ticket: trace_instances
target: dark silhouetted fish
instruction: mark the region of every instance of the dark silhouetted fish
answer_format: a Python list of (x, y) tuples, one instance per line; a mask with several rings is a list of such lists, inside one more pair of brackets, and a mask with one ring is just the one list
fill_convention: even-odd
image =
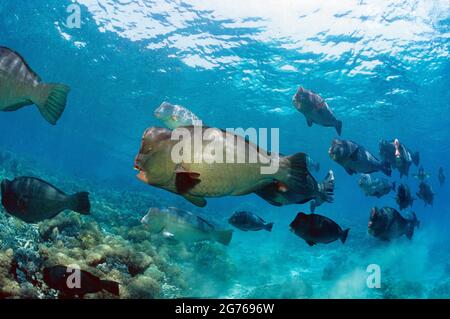
[(246, 211), (240, 211), (234, 213), (228, 220), (229, 223), (239, 229), (245, 231), (256, 231), (263, 230), (271, 231), (274, 223), (266, 223), (262, 218), (258, 216), (253, 213)]
[(311, 212), (314, 212), (316, 207), (320, 206), (324, 202), (333, 203), (333, 195), (335, 183), (334, 174), (332, 170), (330, 170), (322, 183), (318, 183), (312, 175), (308, 172), (305, 176), (305, 183), (301, 191), (284, 190), (280, 189), (278, 183), (274, 182), (255, 192), (259, 196), (274, 206), (280, 206), (294, 204), (303, 204), (311, 200), (311, 207), (310, 205)]
[(308, 215), (300, 211), (290, 225), (290, 230), (306, 241), (308, 245), (312, 246), (318, 243), (322, 243), (327, 244), (335, 241), (339, 239), (344, 243), (345, 243), (350, 229), (343, 230), (339, 225), (329, 218), (318, 214), (310, 214)]
[(28, 223), (36, 223), (54, 217), (64, 210), (69, 209), (77, 212), (81, 214), (90, 214), (90, 204), (87, 192), (82, 192), (71, 195), (67, 195), (62, 191), (47, 182), (37, 178), (31, 177), (18, 177), (11, 181), (6, 179), (2, 181), (1, 185), (2, 203), (8, 213)]
[(408, 239), (411, 239), (414, 233), (414, 228), (419, 227), (420, 223), (417, 219), (415, 213), (412, 213), (410, 218), (404, 218), (398, 211), (393, 208), (388, 207), (384, 207), (380, 209), (373, 207), (369, 218), (368, 229), (369, 234), (382, 240), (387, 241), (401, 236), (406, 235)]
[(348, 174), (363, 173), (369, 174), (377, 171), (381, 171), (388, 176), (391, 176), (391, 169), (389, 163), (379, 161), (378, 159), (362, 146), (354, 142), (347, 140), (334, 139), (328, 151), (330, 158), (332, 159), (345, 168)]
[(413, 175), (416, 178), (421, 181), (423, 181), (431, 176), (429, 174), (425, 172), (424, 168), (421, 166), (420, 166), (417, 173)]
[(51, 124), (55, 124), (65, 109), (67, 96), (70, 90), (68, 86), (62, 84), (46, 83), (42, 83), (40, 77), (32, 70), (21, 56), (16, 52), (4, 47), (0, 47), (0, 111), (15, 111), (27, 105), (36, 104), (43, 117)]
[[(119, 296), (119, 285), (117, 282), (106, 280), (102, 280), (89, 272), (82, 270), (60, 265), (44, 268), (43, 273), (43, 279), (47, 286), (58, 291), (67, 297), (76, 297), (74, 296), (82, 297), (86, 294), (99, 292), (103, 290), (110, 292), (112, 294)], [(77, 274), (80, 277), (78, 282), (76, 278)]]
[(430, 185), (422, 181), (419, 185), (419, 192), (416, 193), (417, 196), (424, 201), (425, 205), (433, 205), (434, 197), (434, 193)]
[(388, 162), (391, 167), (398, 170), (400, 173), (400, 177), (409, 175), (409, 168), (413, 162), (415, 166), (419, 166), (420, 158), (419, 152), (412, 152), (397, 139), (392, 140), (394, 141), (381, 140), (379, 144), (379, 152), (381, 160), (385, 162)]
[(414, 199), (411, 195), (410, 189), (409, 189), (408, 185), (404, 184), (400, 184), (397, 190), (397, 193), (395, 198), (396, 202), (399, 206), (400, 210), (406, 209), (408, 207), (412, 207)]
[(438, 176), (439, 182), (441, 187), (442, 187), (444, 183), (446, 178), (444, 172), (444, 170), (441, 166), (439, 169)]
[(313, 123), (323, 126), (328, 127), (335, 127), (337, 133), (341, 136), (342, 126), (342, 121), (337, 120), (331, 109), (323, 98), (311, 91), (300, 87), (296, 93), (293, 97), (293, 104), (295, 108), (305, 116), (308, 126), (311, 127)]

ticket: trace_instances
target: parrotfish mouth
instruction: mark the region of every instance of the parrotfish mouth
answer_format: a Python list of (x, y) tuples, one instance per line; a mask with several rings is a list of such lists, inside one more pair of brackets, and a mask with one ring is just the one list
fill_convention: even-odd
[(143, 182), (148, 184), (149, 182), (149, 181), (144, 171), (140, 170), (139, 169), (139, 173), (136, 175), (138, 179), (142, 181)]

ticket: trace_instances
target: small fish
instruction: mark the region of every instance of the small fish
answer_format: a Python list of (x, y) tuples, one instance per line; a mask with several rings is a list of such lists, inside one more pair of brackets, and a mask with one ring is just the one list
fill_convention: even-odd
[(360, 187), (366, 196), (373, 196), (379, 198), (387, 194), (392, 191), (395, 191), (396, 186), (396, 182), (390, 183), (386, 178), (377, 178), (373, 179), (369, 174), (362, 174), (360, 179), (358, 183)]
[(67, 96), (71, 88), (63, 84), (47, 83), (43, 83), (38, 75), (31, 69), (27, 63), (17, 52), (5, 47), (0, 47), (0, 111), (15, 111), (27, 105), (35, 104), (41, 114), (50, 124), (55, 125), (65, 109)]
[(417, 179), (421, 181), (425, 181), (424, 180), (429, 178), (430, 176), (429, 174), (425, 172), (424, 168), (421, 166), (420, 166), (418, 172), (416, 174), (412, 175)]
[(404, 184), (400, 184), (397, 190), (397, 193), (395, 198), (396, 202), (399, 206), (400, 210), (406, 209), (408, 207), (412, 207), (414, 199), (411, 195), (410, 189), (409, 189), (408, 185)]
[[(102, 280), (96, 276), (87, 271), (59, 265), (43, 268), (43, 279), (49, 288), (55, 289), (62, 293), (63, 296), (72, 297), (77, 296), (81, 298), (86, 294), (95, 293), (99, 292), (103, 290), (107, 291), (119, 297), (119, 285), (117, 282), (106, 280)], [(77, 288), (76, 276), (79, 275), (79, 285)], [(73, 283), (75, 287), (72, 286)]]
[(18, 177), (11, 181), (6, 179), (1, 182), (1, 187), (2, 203), (8, 213), (28, 223), (36, 223), (46, 219), (49, 219), (54, 217), (64, 210), (69, 209), (85, 215), (90, 214), (90, 210), (89, 193), (85, 192), (76, 193), (72, 195), (68, 195), (54, 186), (43, 180), (33, 177)]
[(438, 176), (439, 182), (441, 187), (442, 187), (444, 183), (446, 178), (444, 172), (444, 170), (441, 166), (439, 169)]
[[(172, 131), (164, 128), (154, 127), (149, 128), (144, 132), (140, 149), (135, 159), (135, 169), (139, 171), (136, 177), (147, 184), (161, 188), (180, 195), (195, 205), (201, 207), (206, 205), (206, 197), (240, 196), (252, 193), (276, 181), (281, 189), (301, 192), (306, 182), (307, 165), (305, 153), (299, 153), (289, 156), (281, 156), (273, 153), (269, 153), (255, 144), (236, 134), (218, 129), (201, 126), (187, 126), (177, 128)], [(187, 152), (182, 154), (189, 159), (178, 162), (173, 159), (173, 152), (180, 149)], [(273, 163), (277, 163), (277, 169), (265, 174), (261, 173), (262, 168), (267, 167)], [(243, 153), (248, 159), (251, 154), (255, 155), (256, 161), (239, 161)], [(200, 149), (193, 144), (198, 133), (202, 135)], [(205, 151), (211, 148), (211, 139), (215, 141), (214, 155)], [(172, 139), (172, 136), (187, 135), (194, 138)], [(220, 155), (224, 160), (219, 162), (214, 159)], [(231, 158), (231, 163), (227, 160)], [(235, 141), (231, 143), (226, 141)]]
[(239, 229), (245, 231), (253, 231), (266, 230), (271, 232), (274, 223), (266, 223), (262, 218), (258, 216), (253, 213), (246, 211), (240, 211), (234, 213), (228, 220), (229, 223)]
[(404, 145), (397, 139), (392, 140), (394, 141), (381, 140), (379, 144), (379, 152), (381, 160), (385, 162), (389, 163), (391, 168), (396, 168), (400, 173), (400, 177), (409, 175), (409, 169), (413, 162), (415, 166), (418, 166), (420, 161), (420, 156), (419, 152), (412, 152)]
[(430, 185), (425, 182), (422, 181), (419, 185), (419, 192), (416, 193), (417, 196), (424, 201), (425, 205), (425, 206), (430, 205), (432, 206), (433, 205), (434, 197), (434, 193)]
[(334, 139), (328, 151), (330, 158), (345, 168), (346, 172), (351, 175), (357, 173), (364, 173), (369, 174), (377, 171), (381, 171), (389, 177), (391, 174), (391, 169), (389, 163), (379, 161), (378, 159), (362, 146), (354, 142), (347, 140)]
[(306, 176), (306, 182), (301, 190), (302, 191), (293, 191), (289, 190), (285, 191), (279, 189), (277, 182), (274, 182), (255, 192), (259, 196), (274, 206), (280, 206), (294, 204), (303, 204), (311, 200), (310, 208), (312, 213), (316, 208), (325, 202), (332, 203), (334, 199), (333, 195), (335, 184), (334, 172), (330, 169), (322, 183), (318, 183), (312, 175), (308, 172)]
[(215, 241), (227, 246), (230, 242), (232, 238), (232, 230), (218, 230), (210, 223), (201, 217), (190, 212), (173, 207), (171, 207), (164, 209), (154, 208), (150, 208), (147, 214), (142, 218), (141, 222), (151, 233), (160, 233), (166, 238), (173, 241), (181, 241), (190, 243), (194, 242), (210, 240)]
[(167, 102), (163, 102), (154, 112), (155, 117), (161, 121), (165, 124), (167, 128), (172, 129), (182, 126), (201, 125), (201, 120), (196, 115), (186, 108), (182, 106), (178, 105), (171, 104)]
[(388, 207), (384, 207), (380, 209), (373, 207), (369, 218), (368, 229), (369, 234), (375, 237), (385, 241), (400, 237), (405, 234), (409, 240), (413, 237), (415, 227), (419, 227), (420, 223), (414, 213), (412, 213), (410, 218), (404, 218), (398, 211), (393, 208)]
[(318, 214), (310, 214), (308, 215), (300, 211), (290, 225), (290, 230), (306, 241), (309, 246), (312, 246), (321, 243), (327, 244), (335, 241), (339, 239), (344, 243), (345, 243), (350, 229), (343, 230), (339, 225), (329, 218)]
[(336, 130), (339, 136), (341, 135), (342, 127), (342, 121), (337, 120), (331, 109), (323, 98), (311, 91), (300, 87), (296, 93), (293, 97), (293, 104), (295, 108), (305, 116), (308, 126), (311, 127), (313, 123), (326, 127), (335, 127)]

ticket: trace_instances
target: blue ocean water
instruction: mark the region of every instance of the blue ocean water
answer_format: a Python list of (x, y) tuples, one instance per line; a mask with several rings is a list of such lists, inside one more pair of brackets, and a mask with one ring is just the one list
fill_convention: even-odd
[[(449, 49), (450, 39), (450, 5), (448, 1), (375, 1), (353, 0), (332, 3), (325, 1), (208, 1), (198, 0), (168, 1), (58, 0), (17, 2), (8, 0), (0, 2), (0, 44), (18, 51), (45, 81), (67, 83), (71, 88), (66, 110), (56, 126), (47, 125), (34, 106), (0, 114), (0, 141), (2, 149), (36, 162), (60, 178), (89, 183), (91, 193), (106, 188), (119, 193), (134, 192), (128, 200), (145, 207), (148, 193), (160, 201), (201, 214), (226, 227), (226, 220), (235, 210), (249, 210), (276, 224), (271, 233), (235, 231), (231, 244), (223, 251), (233, 268), (226, 280), (208, 276), (208, 270), (196, 274), (195, 288), (181, 294), (204, 297), (371, 298), (450, 297), (450, 250), (448, 243), (450, 236), (449, 184), (440, 187), (437, 176), (439, 166), (449, 173), (450, 75)], [(153, 115), (153, 110), (165, 101), (186, 106), (211, 126), (226, 128), (280, 128), (280, 151), (285, 154), (305, 152), (322, 166), (315, 178), (322, 180), (329, 168), (334, 171), (336, 179), (335, 203), (319, 206), (318, 212), (351, 229), (347, 242), (310, 247), (287, 229), (298, 211), (309, 212), (309, 204), (273, 207), (254, 195), (208, 199), (206, 208), (195, 207), (178, 196), (144, 184), (134, 177), (133, 162), (140, 145), (142, 133), (149, 126), (163, 126)], [(422, 201), (416, 199), (413, 208), (422, 224), (410, 242), (405, 238), (383, 243), (367, 234), (367, 224), (371, 206), (396, 206), (393, 193), (379, 199), (364, 196), (357, 184), (359, 176), (350, 176), (327, 155), (328, 148), (336, 133), (333, 129), (315, 125), (308, 127), (304, 118), (292, 105), (292, 97), (300, 85), (323, 96), (343, 125), (342, 138), (357, 141), (378, 156), (378, 140), (397, 138), (411, 149), (420, 152), (421, 160), (436, 194), (434, 205), (425, 207)], [(382, 289), (368, 289), (366, 267), (371, 264), (381, 265)], [(71, 17), (70, 4), (80, 9), (80, 27), (70, 27), (67, 19)], [(419, 182), (412, 175), (418, 168), (412, 165), (410, 176), (401, 178), (416, 193)], [(126, 218), (139, 221), (146, 211), (130, 213)], [(399, 174), (395, 170), (390, 180), (400, 182)]]

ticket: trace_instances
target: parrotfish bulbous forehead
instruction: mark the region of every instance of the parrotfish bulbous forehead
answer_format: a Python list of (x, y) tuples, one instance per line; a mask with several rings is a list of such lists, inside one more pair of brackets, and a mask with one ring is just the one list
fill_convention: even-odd
[(140, 149), (135, 159), (135, 166), (134, 164), (135, 169), (140, 170), (142, 169), (149, 157), (150, 153), (160, 141), (164, 140), (168, 138), (170, 139), (171, 134), (171, 130), (165, 128), (157, 127), (151, 127), (146, 129), (143, 135)]
[(172, 115), (175, 109), (175, 106), (167, 102), (163, 102), (154, 112), (155, 117), (159, 119), (161, 119), (169, 117)]

